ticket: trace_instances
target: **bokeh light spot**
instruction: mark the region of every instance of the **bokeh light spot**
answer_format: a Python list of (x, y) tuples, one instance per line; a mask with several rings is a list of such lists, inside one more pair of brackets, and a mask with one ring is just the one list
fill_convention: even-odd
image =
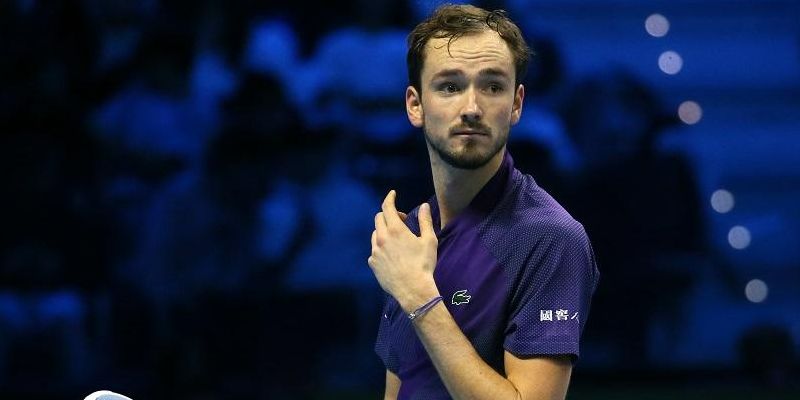
[(767, 297), (769, 292), (768, 287), (764, 281), (757, 279), (753, 279), (746, 284), (745, 291), (745, 295), (748, 300), (754, 303), (760, 303), (764, 301)]
[(735, 226), (731, 228), (728, 234), (728, 242), (734, 249), (741, 250), (746, 248), (750, 245), (751, 241), (751, 235), (750, 231), (746, 228), (742, 226)]
[(688, 125), (692, 125), (697, 123), (701, 120), (703, 112), (699, 104), (693, 101), (685, 101), (681, 103), (678, 109), (678, 115), (681, 120)]
[(733, 195), (730, 191), (723, 189), (715, 190), (711, 196), (710, 202), (713, 209), (717, 212), (722, 214), (730, 212), (734, 208), (735, 204), (735, 200)]
[(671, 51), (666, 51), (659, 56), (658, 63), (659, 67), (663, 72), (667, 74), (674, 75), (680, 72), (683, 66), (683, 61), (681, 56), (677, 52), (669, 50)]
[(645, 21), (645, 28), (648, 33), (649, 34), (654, 37), (661, 37), (665, 36), (669, 32), (670, 24), (667, 18), (660, 14), (656, 13), (649, 16)]

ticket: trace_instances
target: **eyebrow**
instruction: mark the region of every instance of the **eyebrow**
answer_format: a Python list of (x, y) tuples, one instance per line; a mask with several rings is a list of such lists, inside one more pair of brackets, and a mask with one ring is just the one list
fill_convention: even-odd
[[(502, 70), (497, 68), (487, 68), (479, 71), (479, 76), (497, 76), (505, 78), (510, 79), (509, 74)], [(464, 74), (461, 70), (457, 69), (446, 69), (436, 73), (431, 79), (436, 79), (444, 77), (456, 76)]]
[(487, 68), (489, 69), (480, 70), (479, 75), (486, 76), (497, 76), (510, 79), (510, 76), (504, 71), (500, 69), (494, 68)]

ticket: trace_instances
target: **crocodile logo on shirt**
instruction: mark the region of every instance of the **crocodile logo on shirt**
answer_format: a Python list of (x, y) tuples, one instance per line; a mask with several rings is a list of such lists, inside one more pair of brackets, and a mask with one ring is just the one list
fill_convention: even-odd
[(469, 303), (472, 295), (468, 295), (466, 289), (462, 290), (460, 290), (455, 292), (453, 295), (452, 300), (452, 304), (455, 305), (459, 305), (467, 303)]

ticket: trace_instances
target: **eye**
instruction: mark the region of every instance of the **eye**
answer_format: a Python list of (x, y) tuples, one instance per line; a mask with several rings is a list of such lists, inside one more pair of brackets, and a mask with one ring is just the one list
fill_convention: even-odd
[(504, 88), (503, 85), (502, 85), (498, 83), (494, 82), (489, 84), (487, 88), (490, 93), (495, 94), (503, 92)]
[(459, 89), (457, 85), (451, 82), (445, 82), (439, 85), (439, 90), (445, 93), (449, 94), (458, 92)]

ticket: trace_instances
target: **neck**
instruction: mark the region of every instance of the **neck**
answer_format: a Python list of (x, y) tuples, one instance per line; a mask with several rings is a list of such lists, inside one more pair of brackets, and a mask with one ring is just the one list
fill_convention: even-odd
[(429, 148), (434, 187), (440, 215), (440, 228), (443, 228), (466, 208), (478, 193), (495, 174), (502, 163), (505, 152), (504, 146), (488, 163), (479, 168), (472, 170), (454, 168), (442, 160), (435, 151)]

